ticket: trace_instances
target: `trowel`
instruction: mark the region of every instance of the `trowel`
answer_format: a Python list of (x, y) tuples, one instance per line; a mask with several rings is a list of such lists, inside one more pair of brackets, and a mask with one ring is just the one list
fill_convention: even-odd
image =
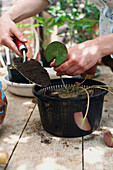
[(25, 62), (27, 57), (26, 56), (26, 52), (27, 54), (28, 50), (25, 44), (26, 43), (24, 43), (20, 41), (15, 37), (13, 37), (13, 41), (14, 41), (18, 49), (22, 55), (23, 57), (23, 62)]
[[(18, 66), (13, 66), (15, 65), (11, 64), (11, 60), (9, 55), (6, 55), (7, 59), (7, 64), (8, 68), (13, 68), (19, 71), (19, 73), (23, 76), (28, 80), (33, 83), (37, 84), (39, 86), (44, 87), (49, 85), (50, 83), (50, 79), (49, 75), (45, 69), (43, 67), (43, 70), (41, 64), (37, 61), (33, 59), (32, 59), (28, 61), (25, 59), (27, 59), (26, 54), (28, 50), (25, 44), (26, 43), (24, 43), (20, 41), (15, 37), (13, 37), (13, 41), (14, 41), (18, 49), (23, 56), (23, 63), (19, 64), (19, 68)], [(43, 82), (42, 83), (41, 79), (38, 79), (37, 70), (37, 69), (36, 67), (34, 71), (33, 69), (34, 72), (32, 73), (35, 74), (36, 79), (33, 78), (29, 75), (31, 74), (28, 74), (26, 75), (21, 68), (25, 66), (25, 64), (29, 64), (30, 67), (30, 63), (32, 66), (32, 62), (34, 62), (34, 64), (38, 64), (38, 67), (41, 67), (42, 71), (42, 72), (39, 73), (42, 74), (41, 76), (43, 76), (44, 73), (44, 77), (45, 75), (47, 81)], [(31, 68), (29, 67), (27, 68), (26, 69), (27, 73), (31, 73), (32, 69), (31, 71)]]
[[(14, 41), (18, 49), (23, 56), (23, 62), (25, 62), (27, 57), (26, 58), (26, 54), (28, 50), (25, 44), (26, 43), (24, 43), (20, 41), (15, 37), (13, 37), (13, 41)], [(11, 62), (10, 56), (8, 53), (6, 56), (7, 61), (7, 65), (9, 69), (11, 67), (17, 69), (16, 66), (12, 65)]]

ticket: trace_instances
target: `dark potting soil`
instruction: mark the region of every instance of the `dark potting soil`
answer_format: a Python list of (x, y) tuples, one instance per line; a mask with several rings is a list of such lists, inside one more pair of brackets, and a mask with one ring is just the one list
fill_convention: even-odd
[(40, 85), (44, 87), (44, 86), (48, 86), (50, 83), (50, 78), (48, 72), (43, 68), (39, 62), (33, 59), (30, 60), (25, 62), (17, 65), (17, 68), (19, 71), (20, 72), (27, 78), (31, 81), (37, 84), (38, 85)]
[[(63, 87), (55, 90), (53, 91), (47, 90), (44, 95), (47, 96), (57, 98), (87, 98), (86, 90), (85, 92), (82, 88), (81, 90), (81, 87), (73, 85), (69, 86), (67, 86), (67, 90)], [(101, 93), (103, 91), (102, 89), (94, 88), (96, 89), (91, 88), (93, 89), (88, 89), (87, 92), (88, 92), (90, 97), (93, 96), (94, 96)]]

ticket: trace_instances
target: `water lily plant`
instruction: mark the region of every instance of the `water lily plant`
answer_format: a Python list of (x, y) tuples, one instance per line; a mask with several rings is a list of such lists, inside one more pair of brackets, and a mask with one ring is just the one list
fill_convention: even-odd
[[(84, 78), (83, 82), (81, 83), (79, 83), (75, 82), (77, 88), (82, 89), (82, 93), (84, 90), (87, 96), (87, 106), (86, 111), (84, 116), (83, 113), (81, 111), (77, 112), (74, 113), (74, 118), (75, 122), (79, 128), (85, 131), (90, 131), (91, 129), (91, 127), (87, 117), (90, 103), (90, 97), (89, 90), (91, 89), (95, 89), (95, 88), (108, 91), (108, 93), (109, 91), (112, 95), (113, 93), (109, 90), (107, 85), (105, 86), (101, 86), (103, 87), (95, 85), (91, 86), (85, 88), (81, 86), (86, 79), (91, 79), (92, 77), (92, 75), (88, 74), (84, 75), (86, 74), (81, 74), (82, 78)], [(55, 42), (50, 43), (47, 47), (45, 51), (45, 56), (47, 61), (50, 62), (54, 57), (55, 59), (55, 64), (56, 66), (61, 64), (66, 60), (67, 56), (67, 50), (66, 46), (62, 43), (57, 41), (53, 41)], [(113, 137), (111, 133), (112, 132), (108, 132), (104, 134), (104, 138), (105, 142), (108, 146), (113, 147)], [(64, 82), (62, 76), (61, 79), (65, 90), (68, 90), (65, 92), (69, 93), (71, 92), (67, 89), (67, 88)]]

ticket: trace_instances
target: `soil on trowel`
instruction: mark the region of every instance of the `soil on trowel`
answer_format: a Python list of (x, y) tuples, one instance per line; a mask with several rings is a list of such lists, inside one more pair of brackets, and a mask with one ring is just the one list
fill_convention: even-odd
[(37, 83), (35, 84), (40, 85), (44, 87), (44, 86), (48, 86), (50, 83), (50, 78), (48, 72), (43, 68), (39, 62), (33, 59), (30, 60), (20, 64), (18, 64), (17, 68), (19, 71), (20, 72), (28, 79), (32, 82)]

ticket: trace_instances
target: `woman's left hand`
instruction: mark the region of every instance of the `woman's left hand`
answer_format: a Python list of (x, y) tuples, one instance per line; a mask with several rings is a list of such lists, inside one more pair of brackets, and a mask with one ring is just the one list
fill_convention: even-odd
[(97, 40), (95, 39), (93, 40), (89, 40), (84, 42), (80, 44), (76, 44), (76, 45), (68, 49), (68, 55), (66, 60), (65, 61), (65, 62), (58, 66), (55, 66), (55, 60), (51, 63), (51, 67), (54, 67), (54, 69), (57, 73), (57, 76), (66, 75), (73, 76), (78, 75), (89, 69), (97, 63), (98, 59), (102, 57), (101, 55), (101, 51), (99, 49), (99, 45)]

